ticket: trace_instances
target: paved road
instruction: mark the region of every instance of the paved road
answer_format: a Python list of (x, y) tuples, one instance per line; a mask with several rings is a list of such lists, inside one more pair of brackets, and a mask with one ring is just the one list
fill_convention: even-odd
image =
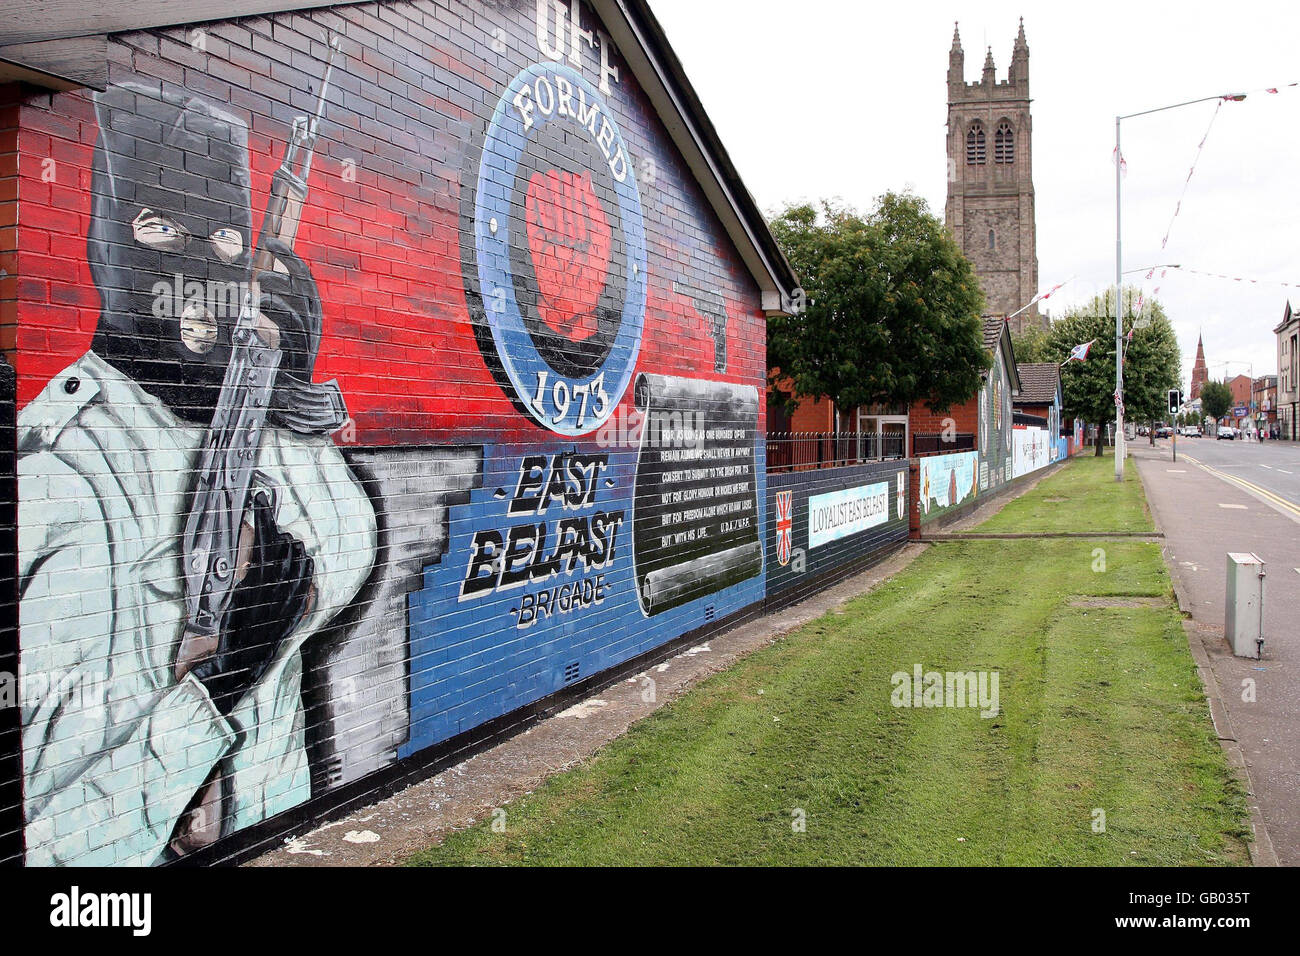
[[(1178, 443), (1179, 457), (1205, 466), (1218, 476), (1276, 508), (1279, 512), (1300, 517), (1300, 444), (1288, 442), (1255, 442), (1197, 439), (1180, 439)], [(1169, 441), (1163, 441), (1156, 444), (1172, 455)]]
[[(1300, 866), (1300, 676), (1300, 447), (1286, 443), (1245, 443), (1196, 439), (1179, 441), (1179, 463), (1173, 463), (1169, 442), (1159, 442), (1154, 450), (1145, 441), (1131, 447), (1157, 525), (1166, 535), (1165, 551), (1181, 606), (1192, 615), (1194, 652), (1211, 673), (1204, 674), (1220, 736), (1238, 743), (1247, 769), (1254, 801), (1280, 863)], [(1267, 564), (1263, 660), (1235, 658), (1224, 639), (1227, 552), (1256, 552)]]

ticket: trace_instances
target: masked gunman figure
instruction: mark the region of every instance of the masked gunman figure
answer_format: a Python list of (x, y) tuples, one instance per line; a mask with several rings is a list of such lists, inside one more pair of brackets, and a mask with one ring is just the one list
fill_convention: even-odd
[[(27, 859), (29, 864), (152, 864), (175, 859), (305, 801), (310, 795), (301, 691), (301, 647), (357, 594), (374, 560), (376, 525), (373, 509), (330, 437), (346, 416), (336, 385), (312, 383), (322, 321), (318, 291), (306, 265), (285, 242), (264, 236), (262, 270), (253, 269), (247, 130), (243, 121), (197, 98), (125, 83), (95, 97), (100, 131), (94, 159), (88, 262), (103, 305), (91, 350), (54, 378), (19, 417), (21, 662), (24, 686), (46, 688), (22, 699)], [(251, 287), (259, 321), (277, 337), (283, 357), (260, 438), (229, 609), (211, 647), (187, 648), (183, 537), (196, 492), (196, 474), (232, 353), (232, 335)]]

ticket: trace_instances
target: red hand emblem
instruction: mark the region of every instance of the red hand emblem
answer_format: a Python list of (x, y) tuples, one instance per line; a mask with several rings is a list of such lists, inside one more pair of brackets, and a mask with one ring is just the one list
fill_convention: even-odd
[(589, 172), (578, 174), (551, 170), (545, 174), (535, 173), (531, 176), (527, 194), (527, 223), (529, 243), (540, 296), (538, 305), (540, 316), (551, 329), (573, 341), (584, 341), (599, 331), (595, 311), (606, 282), (611, 252), (611, 231)]

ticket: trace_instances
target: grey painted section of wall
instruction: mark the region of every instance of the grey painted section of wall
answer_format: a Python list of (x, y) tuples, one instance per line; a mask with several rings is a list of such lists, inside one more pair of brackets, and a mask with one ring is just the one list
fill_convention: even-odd
[(469, 492), (482, 484), (482, 449), (404, 448), (348, 451), (346, 458), (374, 503), (379, 522), (378, 553), (374, 570), (356, 603), (326, 628), (319, 640), (307, 649), (304, 692), (308, 705), (308, 742), (312, 751), (313, 792), (351, 782), (394, 763), (409, 734), (408, 594), (422, 587), (425, 568), (441, 563), (448, 545), (448, 507), (468, 502)]

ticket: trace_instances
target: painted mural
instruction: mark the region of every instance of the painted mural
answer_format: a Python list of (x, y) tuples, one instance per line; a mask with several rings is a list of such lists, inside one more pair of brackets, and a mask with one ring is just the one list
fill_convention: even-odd
[(929, 520), (948, 510), (974, 498), (978, 492), (978, 453), (974, 452), (959, 453), (921, 458), (919, 462), (920, 485), (919, 498), (923, 521)]
[[(45, 121), (75, 173), (56, 183), (83, 244), (43, 278), (65, 311), (20, 302), (18, 334), (22, 697), (25, 839), (29, 864), (156, 864), (175, 861), (764, 599), (767, 506), (761, 394), (766, 365), (759, 293), (611, 41), (585, 3), (436, 1), (347, 7), (209, 27), (210, 43), (183, 30), (124, 36), (106, 92), (55, 96)], [(460, 26), (455, 50), (421, 25), (433, 7)], [(283, 60), (254, 53), (284, 41)], [(29, 239), (53, 246), (34, 223)]]
[(768, 481), (767, 591), (769, 609), (791, 603), (815, 591), (825, 583), (907, 541), (908, 532), (909, 473), (905, 462), (889, 461), (843, 467), (773, 474)]
[(1046, 429), (1034, 427), (1016, 427), (1013, 432), (1013, 478), (1017, 478), (1043, 468), (1052, 463), (1054, 457), (1055, 445)]
[(994, 352), (994, 365), (985, 377), (980, 396), (979, 491), (986, 491), (1011, 481), (1013, 477), (1013, 447), (1012, 443), (1013, 413), (1011, 382), (1002, 350), (998, 347)]

